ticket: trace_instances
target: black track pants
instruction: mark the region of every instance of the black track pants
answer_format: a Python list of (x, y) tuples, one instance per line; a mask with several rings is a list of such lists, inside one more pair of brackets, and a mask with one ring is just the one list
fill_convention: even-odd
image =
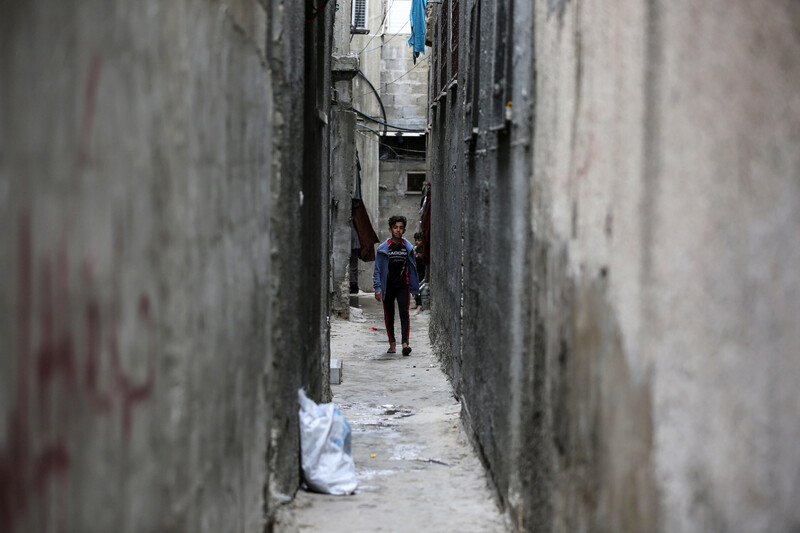
[(386, 327), (390, 343), (395, 343), (394, 328), (394, 303), (397, 301), (401, 323), (402, 343), (408, 343), (410, 327), (409, 316), (410, 290), (408, 286), (398, 288), (387, 288), (386, 292), (383, 296), (383, 302)]

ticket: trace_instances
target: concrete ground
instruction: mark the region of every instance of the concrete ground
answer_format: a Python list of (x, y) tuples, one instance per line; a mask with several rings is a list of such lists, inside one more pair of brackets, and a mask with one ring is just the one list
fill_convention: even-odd
[[(411, 311), (411, 356), (396, 354), (386, 354), (388, 346), (381, 306), (370, 294), (361, 293), (359, 303), (366, 322), (337, 320), (332, 322), (331, 357), (343, 360), (343, 383), (332, 386), (334, 399), (353, 428), (352, 449), (359, 485), (356, 495), (332, 496), (299, 491), (294, 501), (281, 512), (278, 531), (321, 532), (497, 532), (506, 531), (483, 469), (461, 426), (460, 405), (453, 397), (451, 388), (432, 353), (428, 338), (428, 312)], [(399, 323), (397, 319), (396, 329), (399, 338)]]

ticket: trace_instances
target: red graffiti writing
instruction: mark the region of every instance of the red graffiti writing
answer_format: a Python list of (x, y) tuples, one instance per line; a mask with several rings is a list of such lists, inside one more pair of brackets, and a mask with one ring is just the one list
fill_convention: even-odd
[[(135, 307), (137, 329), (147, 337), (147, 375), (138, 381), (125, 371), (121, 359), (119, 337), (121, 300), (119, 261), (115, 260), (112, 295), (105, 323), (90, 261), (85, 259), (82, 275), (77, 285), (82, 293), (88, 293), (85, 310), (78, 320), (74, 320), (65, 238), (53, 256), (46, 254), (37, 261), (33, 259), (32, 225), (30, 215), (24, 212), (19, 218), (18, 232), (17, 359), (18, 366), (15, 403), (8, 419), (7, 441), (0, 450), (0, 531), (12, 531), (34, 501), (39, 501), (45, 522), (49, 506), (46, 501), (54, 483), (58, 491), (67, 489), (66, 479), (71, 465), (71, 456), (67, 438), (71, 423), (75, 420), (96, 415), (118, 420), (120, 433), (127, 439), (131, 430), (135, 406), (149, 399), (155, 386), (157, 350), (155, 324), (150, 297), (141, 292)], [(81, 323), (77, 328), (85, 334), (79, 347), (72, 328)], [(33, 316), (34, 291), (38, 294), (38, 316)], [(65, 498), (65, 494), (56, 494), (56, 504)], [(99, 371), (105, 358), (106, 373)]]
[[(12, 533), (22, 527), (36, 525), (43, 530), (65, 530), (70, 472), (75, 462), (69, 439), (75, 436), (77, 423), (98, 418), (99, 422), (106, 420), (122, 434), (124, 443), (132, 430), (135, 407), (151, 398), (155, 387), (157, 348), (156, 326), (150, 298), (146, 292), (141, 292), (130, 310), (122, 299), (121, 280), (122, 239), (118, 230), (113, 244), (114, 258), (110, 292), (97, 286), (91, 258), (85, 257), (79, 279), (72, 279), (69, 267), (69, 228), (65, 230), (54, 251), (34, 253), (33, 222), (29, 209), (18, 216), (16, 260), (16, 357), (11, 359), (16, 365), (15, 394), (6, 415), (6, 441), (0, 445), (0, 531)], [(75, 159), (71, 172), (73, 180), (80, 176), (88, 159), (99, 85), (101, 61), (99, 53), (92, 57), (87, 75), (83, 114)], [(135, 327), (135, 335), (146, 339), (147, 376), (135, 378), (125, 368), (125, 362), (140, 360), (139, 353), (122, 353), (119, 338), (123, 310), (133, 311), (136, 319), (126, 323), (126, 328)], [(37, 510), (36, 518), (29, 515)]]

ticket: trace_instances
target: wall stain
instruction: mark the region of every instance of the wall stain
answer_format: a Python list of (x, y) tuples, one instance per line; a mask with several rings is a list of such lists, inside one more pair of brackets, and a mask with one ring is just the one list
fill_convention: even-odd
[(558, 459), (555, 476), (563, 520), (569, 530), (586, 529), (593, 531), (644, 531), (657, 522), (658, 500), (652, 458), (653, 445), (652, 392), (649, 380), (634, 382), (623, 349), (621, 334), (613, 309), (606, 299), (605, 280), (599, 277), (577, 283), (569, 290), (569, 311), (555, 346), (552, 379), (554, 412), (553, 417), (553, 436)]
[[(113, 311), (122, 308), (120, 290), (115, 290), (105, 308), (111, 309), (110, 318), (104, 325), (101, 318), (102, 305), (94, 279), (90, 259), (85, 258), (82, 276), (72, 285), (69, 273), (68, 240), (63, 235), (55, 253), (44, 253), (38, 260), (34, 260), (33, 231), (30, 212), (25, 210), (17, 216), (17, 336), (16, 356), (17, 370), (15, 399), (9, 412), (6, 430), (7, 440), (0, 445), (0, 531), (14, 532), (36, 520), (43, 526), (55, 520), (59, 530), (65, 528), (66, 506), (71, 496), (68, 478), (73, 461), (70, 440), (78, 420), (90, 420), (99, 416), (119, 420), (119, 431), (125, 441), (130, 437), (134, 407), (151, 399), (156, 379), (157, 333), (149, 295), (142, 291), (137, 302), (136, 327), (147, 341), (147, 376), (138, 381), (122, 368), (118, 332), (121, 327), (121, 313)], [(77, 321), (73, 316), (72, 293), (88, 293), (85, 311)], [(107, 374), (101, 377), (99, 370), (104, 357), (109, 361)], [(76, 341), (75, 331), (83, 331), (87, 334), (82, 345)], [(113, 278), (119, 280), (120, 261), (115, 260)], [(32, 508), (39, 509), (38, 518), (29, 515)], [(38, 273), (38, 286), (33, 282), (34, 272)], [(100, 388), (101, 378), (105, 378), (105, 391)], [(53, 508), (59, 510), (55, 517), (49, 515)], [(38, 292), (38, 306), (33, 303)]]

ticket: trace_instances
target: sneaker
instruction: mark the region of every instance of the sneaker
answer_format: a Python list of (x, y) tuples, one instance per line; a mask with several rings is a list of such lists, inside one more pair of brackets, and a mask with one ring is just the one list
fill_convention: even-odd
[(402, 354), (405, 356), (409, 356), (412, 350), (413, 349), (409, 346), (407, 346), (402, 349)]

